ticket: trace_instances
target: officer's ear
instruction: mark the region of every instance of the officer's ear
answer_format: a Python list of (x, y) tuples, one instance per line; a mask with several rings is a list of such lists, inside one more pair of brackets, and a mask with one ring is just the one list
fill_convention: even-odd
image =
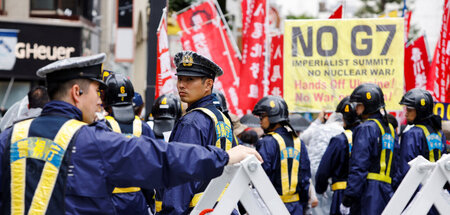
[(209, 78), (207, 78), (205, 82), (206, 88), (207, 89), (211, 90), (209, 91), (212, 92), (214, 81), (213, 79)]
[(75, 84), (70, 88), (70, 92), (69, 92), (73, 100), (74, 104), (76, 104), (80, 102), (80, 96), (83, 94), (79, 92), (82, 91), (80, 85), (76, 84)]

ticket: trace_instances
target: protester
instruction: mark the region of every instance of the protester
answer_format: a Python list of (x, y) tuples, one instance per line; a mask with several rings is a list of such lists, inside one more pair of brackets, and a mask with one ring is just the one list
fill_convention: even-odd
[(307, 150), (304, 143), (300, 140), (290, 124), (288, 118), (289, 112), (286, 102), (281, 97), (271, 96), (264, 96), (255, 106), (252, 113), (260, 118), (260, 123), (266, 135), (257, 142), (256, 148), (263, 158), (264, 162), (262, 166), (288, 210), (292, 214), (302, 214), (306, 208), (308, 203), (309, 197), (308, 193), (309, 191), (311, 174), (310, 169), (310, 164)]
[(386, 117), (386, 110), (384, 116), (380, 113), (385, 106), (383, 92), (379, 86), (371, 83), (366, 83), (355, 88), (350, 97), (350, 102), (355, 102), (357, 114), (364, 122), (355, 128), (352, 136), (353, 142), (351, 153), (347, 185), (340, 209), (342, 214), (376, 214), (381, 214), (393, 194), (392, 181), (396, 169), (394, 148), (398, 148), (397, 136), (392, 125), (388, 121)]
[(238, 162), (249, 155), (255, 155), (262, 161), (258, 153), (250, 148), (239, 146), (231, 149), (227, 152), (219, 148), (211, 146), (199, 146), (173, 142), (169, 144), (146, 137), (127, 138), (121, 134), (113, 132), (103, 123), (94, 123), (95, 113), (99, 109), (101, 102), (98, 94), (100, 86), (104, 85), (101, 79), (102, 65), (105, 59), (105, 53), (92, 56), (69, 58), (52, 63), (38, 70), (36, 75), (46, 79), (50, 102), (45, 105), (40, 116), (35, 119), (21, 121), (0, 134), (0, 208), (1, 214), (29, 214), (50, 212), (54, 214), (115, 214), (111, 193), (116, 186), (125, 187), (131, 186), (151, 189), (164, 186), (169, 187), (192, 181), (207, 181), (221, 174), (225, 165)]

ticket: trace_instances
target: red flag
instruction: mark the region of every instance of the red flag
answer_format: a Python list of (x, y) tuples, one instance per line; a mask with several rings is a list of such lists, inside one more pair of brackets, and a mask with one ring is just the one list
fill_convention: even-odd
[(433, 96), (436, 101), (443, 102), (450, 102), (450, 94), (447, 92), (449, 81), (448, 82), (449, 76), (449, 54), (447, 50), (449, 41), (450, 43), (449, 32), (450, 33), (448, 28), (450, 23), (449, 20), (449, 13), (448, 0), (445, 0), (444, 7), (443, 20), (441, 28), (440, 37), (434, 53), (432, 64), (430, 68), (429, 76), (427, 78), (427, 90), (431, 91)]
[(166, 10), (165, 9), (162, 15), (161, 21), (157, 30), (157, 61), (156, 80), (155, 99), (160, 96), (164, 94), (171, 93), (176, 93), (176, 82), (175, 73), (171, 67), (171, 62), (169, 50), (168, 38), (167, 31)]
[(405, 69), (404, 72), (406, 92), (410, 90), (410, 89), (417, 88), (425, 89), (427, 80), (426, 79), (429, 70), (429, 66), (428, 57), (424, 36), (421, 36), (411, 43), (405, 48), (405, 56), (404, 65)]
[(405, 14), (404, 19), (405, 20), (404, 23), (405, 23), (404, 27), (405, 43), (407, 42), (409, 34), (410, 28), (410, 23), (412, 12), (413, 11), (409, 11)]
[(246, 11), (243, 11), (243, 18), (244, 16), (243, 25), (244, 27), (242, 35), (243, 52), (241, 70), (239, 96), (240, 106), (244, 113), (251, 113), (254, 106), (264, 95), (264, 87), (263, 83), (266, 63), (267, 50), (266, 49), (266, 33), (268, 24), (267, 13), (266, 0), (243, 0), (241, 5), (246, 5)]
[(210, 1), (206, 1), (194, 6), (182, 13), (178, 14), (177, 21), (182, 31), (181, 41), (184, 50), (192, 50), (212, 60), (223, 69), (224, 73), (225, 74), (215, 79), (214, 88), (222, 91), (226, 97), (230, 112), (238, 115), (242, 115), (242, 112), (239, 108), (239, 99), (238, 94), (240, 62), (229, 38), (224, 25), (214, 4)]
[(341, 19), (342, 17), (342, 11), (343, 7), (344, 6), (340, 5), (329, 18), (330, 19)]
[(283, 34), (278, 34), (280, 35), (273, 36), (271, 39), (271, 60), (269, 72), (269, 94), (282, 97), (283, 95)]

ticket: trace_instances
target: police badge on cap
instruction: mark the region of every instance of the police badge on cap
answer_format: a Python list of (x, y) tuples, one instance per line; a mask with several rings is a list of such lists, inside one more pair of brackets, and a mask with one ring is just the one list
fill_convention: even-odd
[(206, 77), (214, 79), (215, 77), (219, 77), (223, 74), (223, 70), (219, 66), (209, 59), (203, 56), (192, 51), (183, 51), (176, 54), (174, 58), (174, 63), (177, 67), (177, 71), (176, 75), (181, 76), (189, 76)]
[(82, 57), (77, 57), (69, 58), (57, 61), (50, 64), (44, 67), (39, 69), (36, 74), (42, 78), (46, 78), (48, 82), (61, 82), (70, 80), (75, 79), (83, 78), (93, 80), (103, 84), (105, 83), (102, 80), (102, 66), (106, 57), (107, 56), (103, 53), (95, 55)]

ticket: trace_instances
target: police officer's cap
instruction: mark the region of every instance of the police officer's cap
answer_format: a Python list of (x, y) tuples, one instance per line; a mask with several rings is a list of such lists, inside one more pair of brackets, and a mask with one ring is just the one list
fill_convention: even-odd
[(61, 82), (68, 81), (74, 79), (89, 79), (100, 83), (104, 86), (104, 82), (102, 80), (102, 66), (106, 57), (107, 56), (103, 53), (95, 55), (82, 57), (77, 57), (69, 58), (57, 61), (39, 69), (36, 74), (42, 78), (46, 78), (48, 82)]
[(139, 93), (135, 92), (134, 95), (132, 102), (133, 103), (133, 107), (137, 107), (143, 105), (143, 101), (142, 97)]
[(174, 58), (174, 63), (177, 67), (177, 71), (176, 75), (181, 76), (189, 76), (206, 77), (214, 79), (215, 77), (219, 77), (223, 74), (223, 70), (219, 66), (209, 59), (203, 56), (192, 51), (183, 51), (176, 54)]

